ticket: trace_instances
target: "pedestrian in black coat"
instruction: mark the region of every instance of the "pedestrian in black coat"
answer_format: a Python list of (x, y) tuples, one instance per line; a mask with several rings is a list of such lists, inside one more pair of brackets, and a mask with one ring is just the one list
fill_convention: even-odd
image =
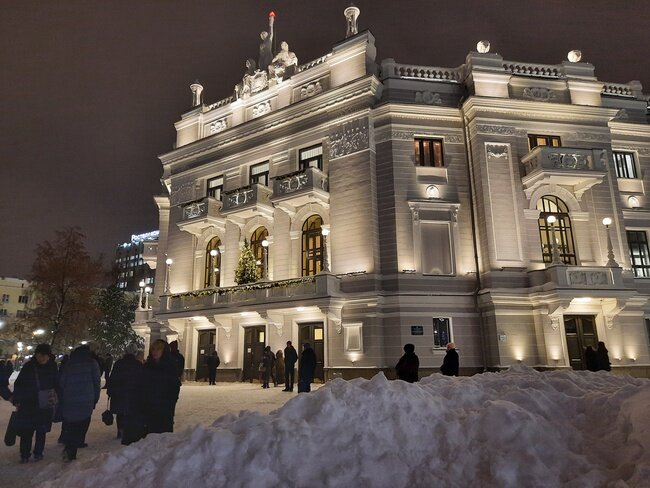
[(220, 364), (220, 359), (216, 350), (206, 358), (206, 363), (208, 371), (209, 381), (209, 385), (216, 385), (216, 375), (217, 369)]
[(105, 384), (103, 388), (104, 389), (106, 389), (109, 378), (113, 364), (113, 358), (111, 354), (109, 353), (108, 352), (104, 360), (104, 372)]
[(177, 340), (176, 340), (169, 343), (170, 353), (171, 351), (171, 356), (174, 360), (177, 369), (177, 373), (179, 381), (183, 382), (184, 373), (185, 359), (183, 355), (179, 351), (178, 347), (179, 345)]
[(405, 353), (399, 360), (395, 368), (398, 378), (399, 379), (411, 383), (417, 382), (419, 378), (419, 357), (414, 353), (415, 347), (413, 344), (406, 344), (403, 348)]
[(144, 365), (134, 357), (138, 350), (137, 345), (133, 343), (127, 346), (125, 355), (115, 363), (108, 381), (107, 392), (110, 398), (110, 410), (117, 417), (118, 438), (121, 437), (122, 445), (128, 445), (141, 439), (144, 435), (144, 414), (141, 403), (141, 390), (144, 386)]
[(298, 393), (305, 392), (310, 392), (310, 385), (313, 381), (317, 360), (315, 352), (309, 343), (305, 343), (303, 346), (303, 350), (300, 357), (299, 370), (299, 374)]
[(608, 351), (603, 341), (598, 341), (598, 347), (596, 351), (598, 370), (611, 371), (611, 365), (608, 354)]
[(296, 349), (292, 346), (292, 342), (288, 341), (285, 349), (284, 350), (285, 381), (285, 388), (283, 391), (292, 392), (294, 387), (295, 369), (295, 365), (298, 360), (298, 355)]
[(178, 364), (171, 354), (169, 346), (166, 341), (159, 339), (150, 346), (150, 354), (144, 366), (143, 383), (141, 390), (141, 397), (147, 433), (154, 433), (173, 432), (173, 422), (176, 404), (180, 390), (180, 380), (178, 374)]
[(458, 376), (459, 370), (459, 357), (453, 342), (447, 344), (446, 351), (447, 349), (446, 355), (440, 368), (441, 374), (448, 376)]
[(0, 360), (0, 397), (7, 401), (11, 401), (12, 394), (9, 388), (9, 382), (11, 375), (13, 372), (13, 366), (11, 361)]
[(266, 346), (263, 353), (262, 362), (262, 381), (263, 383), (262, 388), (269, 388), (269, 380), (272, 374), (274, 366), (275, 360), (275, 356), (271, 350), (270, 346)]
[(593, 372), (598, 371), (598, 357), (596, 352), (590, 344), (585, 350), (585, 363), (586, 369)]
[(60, 392), (58, 383), (56, 363), (51, 359), (51, 347), (47, 344), (39, 344), (36, 349), (34, 355), (28, 362), (24, 364), (14, 384), (13, 403), (17, 408), (16, 417), (16, 422), (19, 427), (21, 463), (27, 463), (32, 453), (32, 440), (35, 434), (34, 459), (38, 461), (43, 458), (46, 435), (51, 429), (54, 408), (41, 408), (39, 401), (39, 391), (54, 390), (59, 397)]

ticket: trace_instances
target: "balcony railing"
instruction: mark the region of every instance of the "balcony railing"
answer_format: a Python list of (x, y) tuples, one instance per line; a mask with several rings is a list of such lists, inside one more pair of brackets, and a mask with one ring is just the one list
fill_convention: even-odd
[(276, 201), (298, 198), (301, 196), (307, 196), (316, 192), (327, 199), (328, 187), (328, 178), (323, 172), (316, 168), (311, 167), (304, 170), (280, 176), (274, 179), (273, 188), (273, 200)]
[(571, 266), (560, 265), (558, 266), (550, 266), (545, 269), (530, 271), (529, 276), (531, 286), (541, 286), (550, 283), (554, 284), (560, 288), (565, 288), (577, 290), (582, 289), (601, 289), (622, 288), (624, 285), (622, 274), (622, 268)]
[(249, 304), (259, 304), (317, 298), (340, 295), (340, 279), (334, 275), (327, 274), (284, 280), (252, 283), (245, 285), (200, 290), (161, 297), (160, 313), (169, 313), (196, 310), (231, 307)]
[(200, 235), (204, 229), (210, 226), (223, 227), (225, 220), (221, 217), (220, 212), (222, 204), (219, 200), (211, 197), (207, 197), (202, 199), (191, 202), (181, 207), (182, 213), (181, 217), (177, 223), (178, 226), (181, 230), (189, 232), (195, 235)]
[(258, 184), (253, 184), (248, 186), (229, 191), (224, 193), (223, 202), (223, 206), (220, 212), (224, 215), (240, 212), (252, 215), (244, 215), (244, 217), (253, 216), (257, 210), (263, 210), (273, 212), (272, 205), (270, 201), (272, 190), (264, 185)]
[(607, 153), (597, 149), (583, 149), (562, 147), (538, 146), (521, 159), (527, 176), (539, 169), (578, 171), (606, 171)]

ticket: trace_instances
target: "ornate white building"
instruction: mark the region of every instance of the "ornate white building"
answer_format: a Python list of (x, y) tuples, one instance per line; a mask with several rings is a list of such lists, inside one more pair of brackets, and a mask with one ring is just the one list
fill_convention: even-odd
[[(202, 103), (202, 86), (193, 84), (194, 107), (176, 122), (176, 149), (161, 156), (168, 196), (158, 196), (160, 231), (155, 295), (160, 301), (148, 318), (141, 315), (135, 328), (147, 338), (178, 339), (189, 370), (202, 374), (203, 356), (216, 348), (221, 358), (221, 374), (237, 380), (255, 378), (262, 348), (282, 349), (288, 340), (315, 344), (321, 378), (365, 376), (394, 367), (405, 343), (414, 343), (424, 372), (439, 369), (448, 340), (458, 344), (463, 374), (505, 367), (518, 360), (540, 368), (584, 367), (584, 347), (601, 340), (607, 344), (613, 368), (647, 376), (650, 369), (649, 329), (650, 299), (650, 202), (644, 190), (650, 178), (650, 130), (648, 100), (639, 83), (613, 84), (597, 80), (592, 67), (572, 51), (570, 60), (554, 66), (508, 61), (491, 52), (483, 40), (458, 68), (404, 65), (390, 59), (377, 63), (375, 39), (369, 31), (357, 33), (354, 12), (348, 11), (348, 37), (323, 56), (302, 66), (284, 48), (284, 56), (297, 62), (290, 69), (256, 70), (253, 61), (233, 97), (211, 104)], [(236, 287), (235, 270), (244, 240), (251, 242), (260, 265), (260, 282)]]

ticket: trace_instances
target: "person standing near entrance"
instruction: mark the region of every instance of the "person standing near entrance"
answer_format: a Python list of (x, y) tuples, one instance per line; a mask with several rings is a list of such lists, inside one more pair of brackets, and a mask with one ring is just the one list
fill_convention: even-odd
[(296, 349), (292, 346), (292, 342), (288, 341), (285, 350), (284, 348), (285, 389), (282, 391), (292, 392), (294, 387), (295, 369), (295, 365), (298, 359), (298, 355)]
[(398, 378), (398, 379), (411, 383), (417, 382), (419, 378), (419, 357), (414, 353), (415, 347), (413, 344), (406, 344), (402, 349), (406, 352), (399, 360), (395, 368)]
[(275, 357), (271, 350), (270, 346), (266, 346), (263, 353), (262, 364), (262, 381), (263, 383), (262, 388), (269, 388), (269, 380), (272, 374), (273, 366), (274, 368)]
[(282, 350), (278, 350), (276, 353), (275, 369), (275, 373), (276, 385), (284, 382), (285, 374), (285, 370), (284, 359)]
[(168, 343), (162, 339), (158, 339), (150, 346), (150, 354), (143, 371), (143, 387), (141, 391), (147, 433), (156, 433), (173, 432), (175, 408), (180, 393), (180, 381), (178, 373), (178, 363), (172, 355)]
[(611, 371), (611, 365), (608, 354), (608, 351), (603, 341), (599, 341), (598, 346), (596, 351), (598, 370)]
[(598, 359), (596, 351), (590, 345), (586, 347), (584, 356), (585, 358), (585, 365), (586, 369), (593, 372), (598, 371)]
[(168, 344), (171, 352), (171, 357), (173, 358), (176, 365), (178, 377), (180, 382), (182, 383), (184, 374), (185, 359), (183, 355), (179, 351), (179, 344), (177, 340), (175, 340)]
[(458, 376), (459, 370), (459, 357), (453, 342), (449, 342), (446, 347), (447, 352), (442, 365), (440, 368), (441, 374), (448, 376)]
[(300, 357), (299, 372), (298, 393), (305, 392), (310, 392), (311, 388), (310, 385), (313, 380), (317, 361), (315, 352), (309, 343), (305, 343), (303, 346), (303, 350)]
[(209, 385), (216, 385), (216, 374), (217, 368), (220, 364), (220, 359), (216, 350), (206, 358), (206, 363), (208, 371), (209, 381)]
[(77, 348), (71, 353), (70, 358), (63, 371), (60, 380), (62, 395), (62, 415), (63, 419), (62, 432), (62, 439), (64, 446), (63, 459), (67, 462), (76, 459), (77, 449), (84, 446), (87, 432), (90, 424), (91, 416), (100, 395), (100, 386), (101, 376), (99, 366), (93, 358), (89, 347), (84, 345)]

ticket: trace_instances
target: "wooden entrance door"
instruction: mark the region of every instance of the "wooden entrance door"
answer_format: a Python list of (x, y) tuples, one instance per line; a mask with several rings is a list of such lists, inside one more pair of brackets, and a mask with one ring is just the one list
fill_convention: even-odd
[(596, 328), (595, 317), (587, 315), (581, 315), (569, 316), (565, 315), (564, 320), (567, 348), (570, 364), (573, 369), (580, 370), (586, 369), (585, 358), (585, 348), (590, 345), (595, 349), (597, 348), (598, 340)]
[(308, 342), (314, 350), (316, 355), (316, 367), (314, 377), (314, 379), (320, 379), (321, 382), (324, 382), (324, 330), (323, 323), (320, 322), (316, 323), (299, 324), (299, 351), (302, 352), (302, 347), (305, 342)]
[(243, 357), (244, 359), (242, 380), (252, 382), (259, 379), (259, 366), (262, 361), (263, 353), (265, 345), (265, 326), (245, 327), (244, 338), (244, 352)]
[(207, 380), (208, 376), (207, 366), (205, 363), (206, 358), (215, 350), (215, 346), (216, 330), (200, 330), (198, 333), (197, 359), (196, 370), (196, 381)]

